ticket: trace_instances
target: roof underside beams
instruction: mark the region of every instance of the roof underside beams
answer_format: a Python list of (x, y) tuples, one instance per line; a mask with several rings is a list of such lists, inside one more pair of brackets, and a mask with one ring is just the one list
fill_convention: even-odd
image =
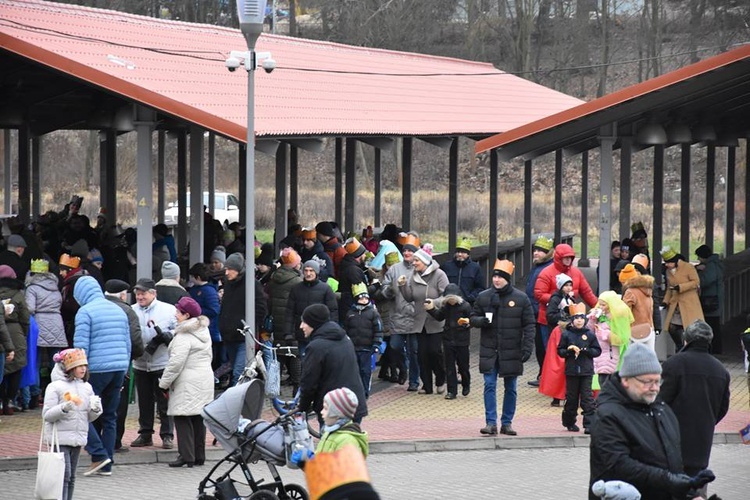
[[(573, 155), (599, 146), (598, 132), (601, 127), (616, 122), (618, 137), (633, 136), (639, 128), (651, 120), (665, 125), (675, 122), (684, 123), (693, 129), (700, 125), (710, 124), (721, 133), (736, 137), (746, 137), (750, 132), (747, 117), (750, 112), (750, 60), (742, 60), (732, 64), (629, 100), (515, 141), (497, 149), (499, 157), (503, 162), (518, 157), (529, 160), (562, 148), (566, 154)], [(619, 149), (619, 140), (614, 146)]]

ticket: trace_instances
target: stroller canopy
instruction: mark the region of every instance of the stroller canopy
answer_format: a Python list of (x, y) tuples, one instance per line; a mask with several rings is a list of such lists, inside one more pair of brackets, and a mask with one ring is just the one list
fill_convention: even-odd
[(265, 396), (263, 380), (254, 379), (247, 383), (240, 384), (226, 390), (223, 394), (203, 408), (202, 416), (206, 424), (225, 449), (231, 449), (237, 446), (235, 435), (241, 417), (252, 421), (260, 418), (263, 408)]

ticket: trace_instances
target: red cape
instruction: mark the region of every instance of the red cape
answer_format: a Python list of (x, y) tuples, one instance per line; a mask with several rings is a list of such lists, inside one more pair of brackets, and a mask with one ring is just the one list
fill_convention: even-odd
[(552, 330), (548, 342), (538, 391), (547, 396), (561, 400), (565, 399), (566, 386), (565, 373), (565, 360), (558, 355), (557, 350), (561, 335), (561, 328), (558, 326)]

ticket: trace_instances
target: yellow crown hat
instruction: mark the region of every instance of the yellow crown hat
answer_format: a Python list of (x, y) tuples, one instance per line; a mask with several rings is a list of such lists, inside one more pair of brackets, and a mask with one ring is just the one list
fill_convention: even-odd
[(464, 237), (457, 244), (455, 249), (456, 251), (463, 250), (467, 253), (470, 253), (471, 251), (472, 246), (471, 242), (468, 238)]
[(45, 273), (49, 272), (49, 262), (43, 259), (32, 259), (30, 265), (30, 272), (35, 273)]
[(352, 297), (357, 298), (363, 295), (368, 295), (367, 285), (364, 283), (359, 283), (352, 285)]

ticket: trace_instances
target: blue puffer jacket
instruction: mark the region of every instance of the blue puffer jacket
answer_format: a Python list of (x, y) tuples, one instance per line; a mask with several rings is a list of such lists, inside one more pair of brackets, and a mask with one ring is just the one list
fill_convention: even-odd
[(194, 285), (189, 290), (190, 296), (198, 303), (201, 308), (201, 314), (209, 319), (209, 333), (213, 342), (221, 342), (222, 338), (219, 329), (218, 322), (218, 318), (220, 311), (220, 301), (216, 285), (209, 283), (201, 285)]
[(76, 281), (73, 293), (75, 299), (81, 306), (75, 317), (74, 347), (85, 349), (89, 365), (89, 372), (94, 373), (100, 373), (126, 371), (129, 367), (131, 347), (128, 318), (124, 311), (119, 307), (106, 299), (96, 279), (90, 276), (84, 276)]

